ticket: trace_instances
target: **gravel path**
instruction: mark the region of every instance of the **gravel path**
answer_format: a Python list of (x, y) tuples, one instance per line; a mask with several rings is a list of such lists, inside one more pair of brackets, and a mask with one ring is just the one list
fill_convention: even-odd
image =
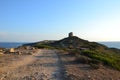
[(21, 58), (17, 60), (12, 62), (6, 66), (5, 66), (2, 68), (0, 70), (2, 70), (2, 75), (0, 76), (0, 80), (66, 80), (65, 76), (65, 72), (64, 67), (62, 64), (61, 60), (57, 53), (57, 51), (53, 50), (39, 50), (38, 52), (32, 55), (21, 57)]

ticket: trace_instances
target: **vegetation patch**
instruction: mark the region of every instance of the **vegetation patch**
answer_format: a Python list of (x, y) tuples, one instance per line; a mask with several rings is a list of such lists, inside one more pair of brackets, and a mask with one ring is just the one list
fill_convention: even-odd
[(51, 46), (46, 45), (42, 44), (38, 44), (38, 45), (33, 46), (41, 49), (45, 49), (43, 48), (48, 49), (53, 49), (53, 47)]
[(86, 56), (81, 55), (77, 55), (76, 57), (76, 61), (82, 63), (87, 64), (91, 62), (91, 58), (90, 58)]
[[(94, 51), (86, 50), (88, 51), (82, 51), (82, 53), (81, 54), (86, 56), (90, 58), (98, 60), (102, 62), (106, 65), (108, 65), (119, 70), (120, 70), (120, 58), (118, 58), (118, 56), (114, 54), (108, 53), (110, 54), (104, 53), (102, 53)], [(120, 57), (120, 56), (119, 55), (119, 57)]]

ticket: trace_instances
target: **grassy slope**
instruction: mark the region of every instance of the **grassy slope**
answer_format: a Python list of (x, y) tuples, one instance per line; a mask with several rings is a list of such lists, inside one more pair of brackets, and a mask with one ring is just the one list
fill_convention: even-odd
[(116, 69), (120, 70), (120, 55), (112, 52), (113, 53), (103, 53), (95, 51), (91, 51), (89, 50), (87, 51), (82, 51), (82, 53), (81, 54), (91, 58), (94, 59), (101, 61), (106, 65), (108, 65)]
[[(60, 49), (65, 50), (71, 53), (76, 53), (74, 54), (85, 56), (91, 59), (93, 59), (101, 61), (103, 64), (108, 65), (116, 69), (120, 70), (120, 50), (118, 49), (111, 49), (101, 44), (94, 42), (90, 42), (86, 40), (81, 39), (75, 36), (71, 37), (68, 37), (61, 40), (57, 41), (50, 43), (52, 42), (45, 42), (34, 44), (35, 47), (41, 48), (45, 48), (54, 49), (54, 48), (56, 49)], [(89, 50), (81, 50), (81, 48), (86, 48)]]

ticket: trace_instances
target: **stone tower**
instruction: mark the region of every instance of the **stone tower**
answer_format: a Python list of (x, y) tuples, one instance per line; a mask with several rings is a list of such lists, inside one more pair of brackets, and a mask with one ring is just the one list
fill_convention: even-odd
[(73, 32), (70, 32), (69, 35), (69, 37), (73, 37)]

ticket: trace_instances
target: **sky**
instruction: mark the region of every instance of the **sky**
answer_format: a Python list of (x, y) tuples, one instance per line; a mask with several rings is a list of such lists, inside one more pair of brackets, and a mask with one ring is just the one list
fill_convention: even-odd
[(120, 0), (0, 0), (0, 42), (33, 42), (45, 40), (58, 40), (68, 36), (68, 32), (73, 32), (75, 36), (77, 36), (83, 39), (91, 41), (120, 41), (120, 14)]

